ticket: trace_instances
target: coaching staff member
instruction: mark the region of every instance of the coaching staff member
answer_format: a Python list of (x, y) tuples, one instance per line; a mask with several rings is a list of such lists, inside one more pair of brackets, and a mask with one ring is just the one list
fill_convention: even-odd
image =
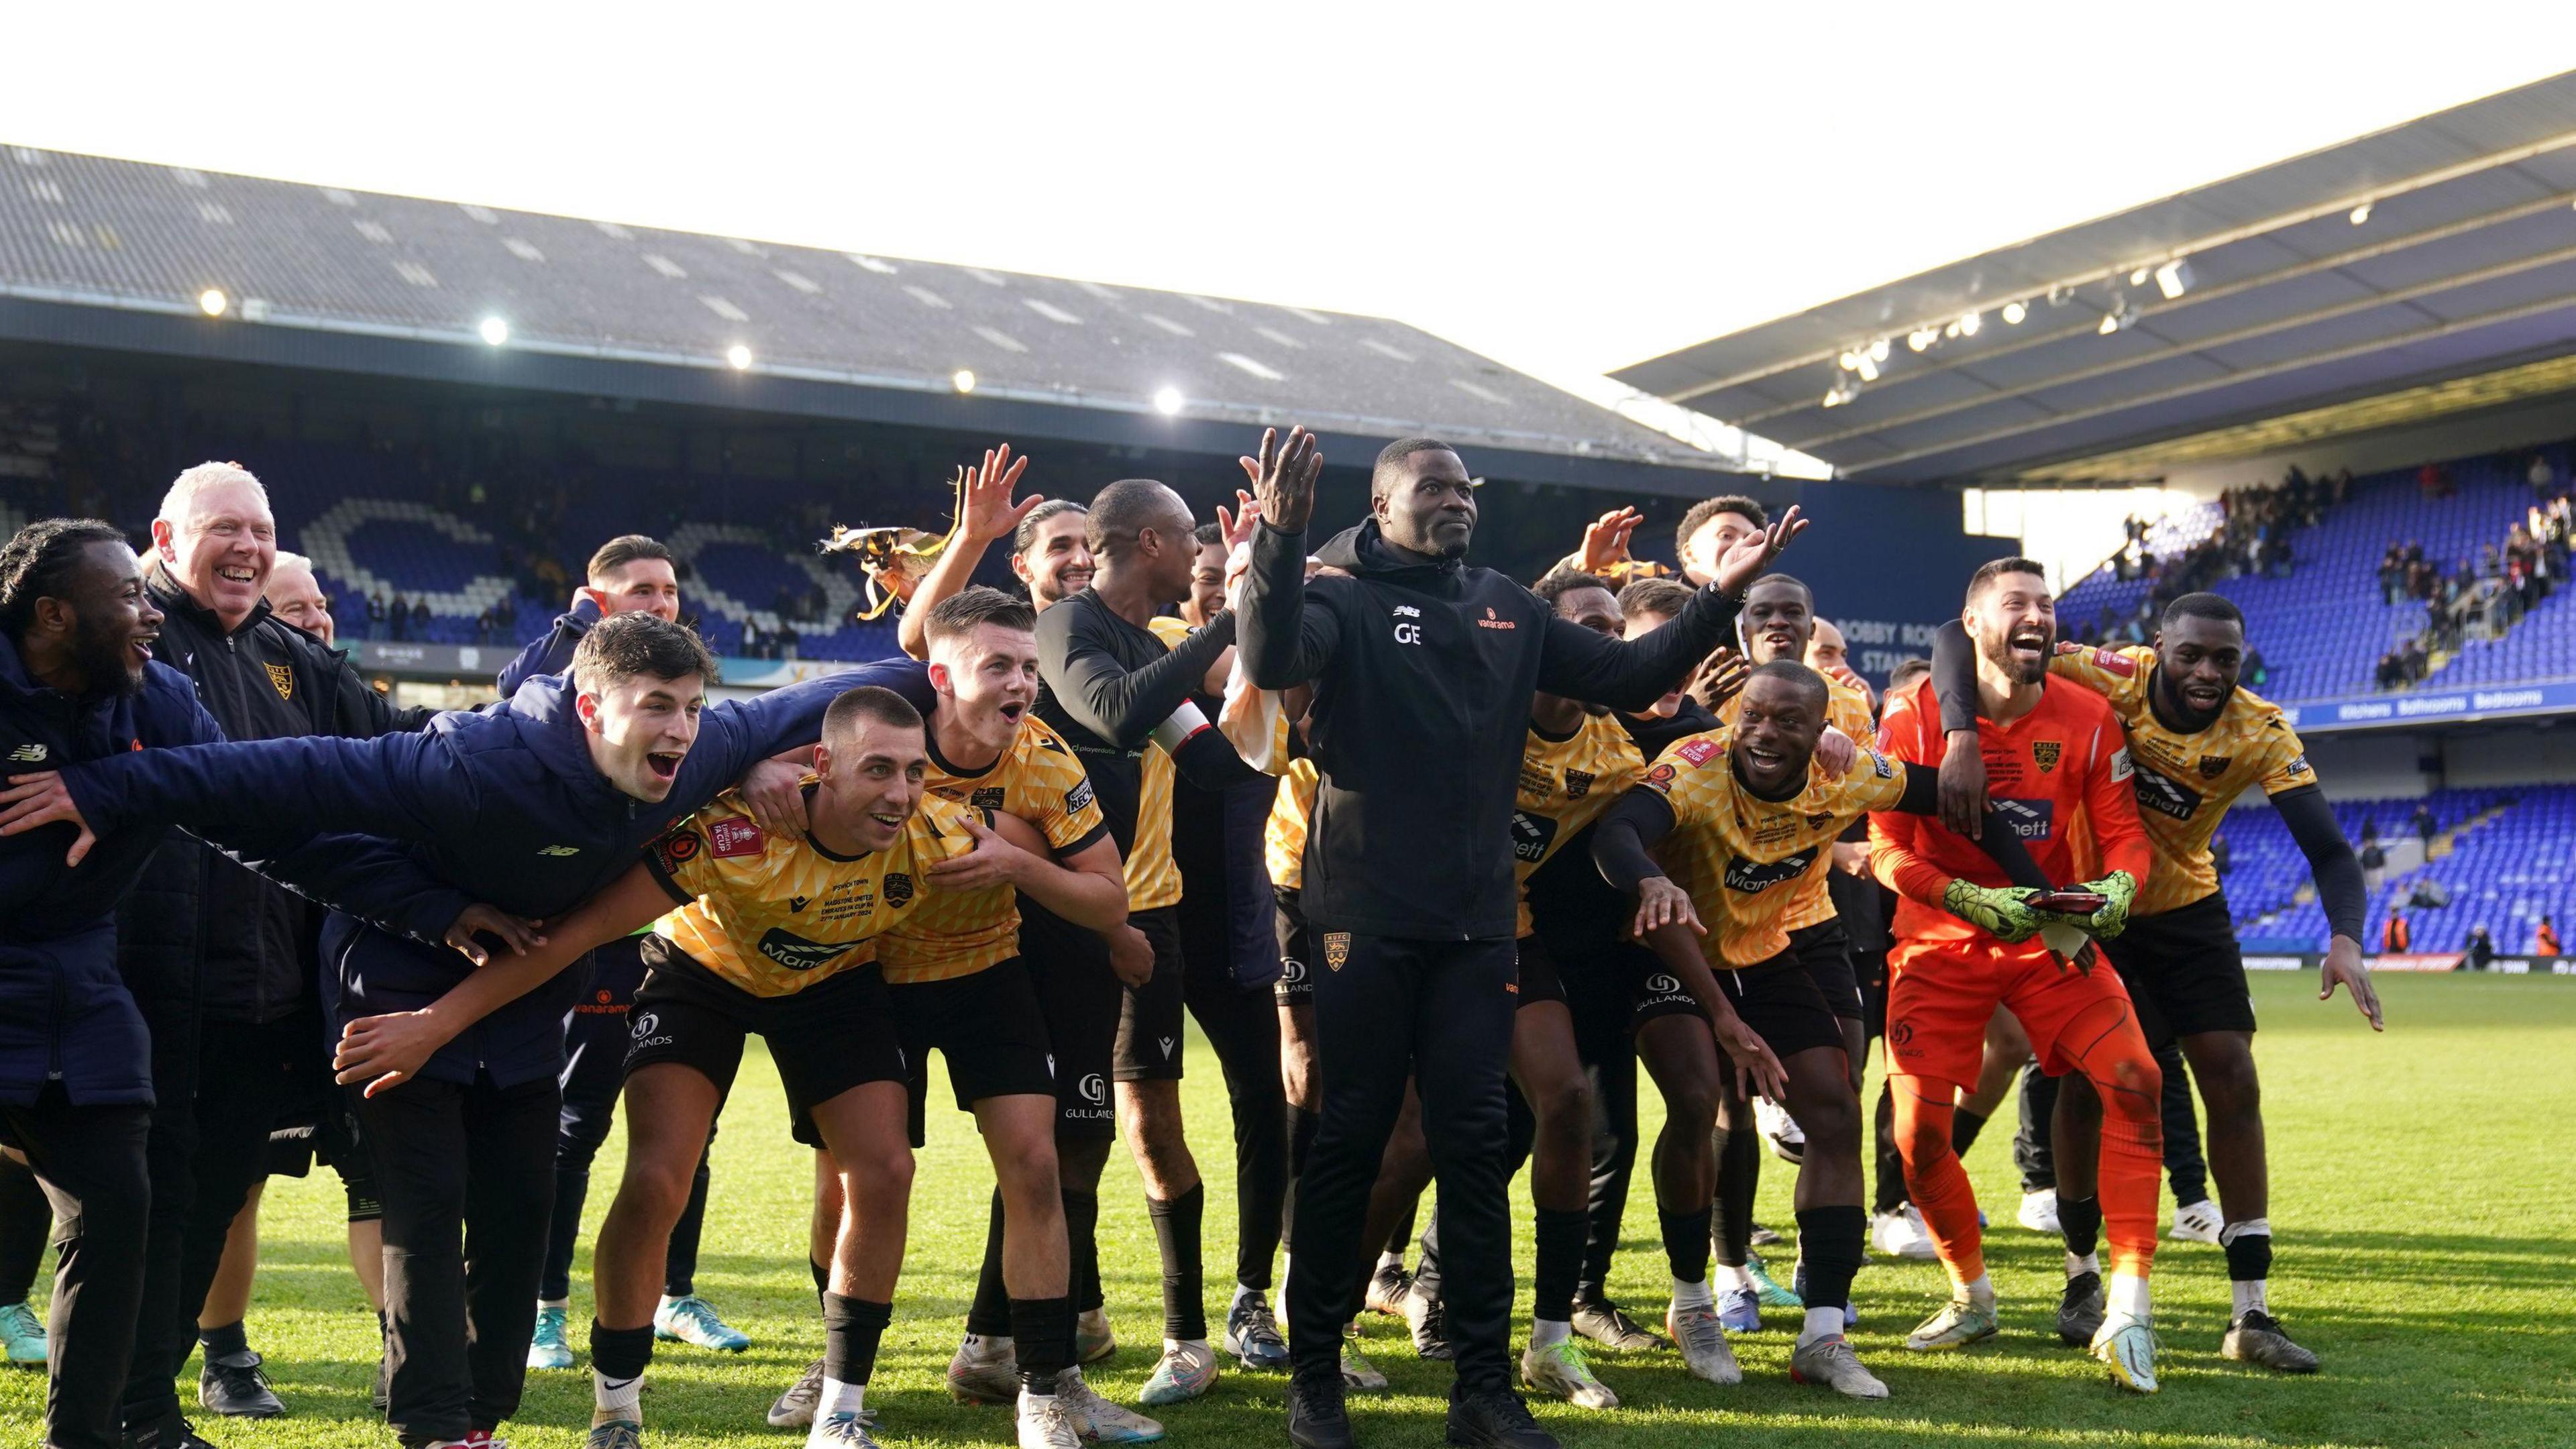
[(1538, 690), (1640, 712), (1677, 685), (1732, 629), (1742, 589), (1800, 528), (1795, 511), (1733, 548), (1672, 624), (1634, 642), (1616, 642), (1562, 618), (1516, 581), (1463, 562), (1477, 518), (1476, 485), (1453, 447), (1423, 437), (1390, 443), (1374, 465), (1370, 519), (1325, 543), (1319, 557), (1342, 574), (1305, 581), (1306, 531), (1321, 460), (1311, 435), (1272, 431), (1243, 466), (1257, 487), (1262, 524), (1254, 539), (1239, 640), (1250, 681), (1268, 690), (1315, 682), (1311, 727), (1320, 781), (1305, 857), (1305, 904), (1324, 968), (1313, 973), (1323, 1109), (1303, 1177), (1292, 1252), (1290, 1438), (1305, 1449), (1335, 1449), (1355, 1443), (1342, 1403), (1338, 1329), (1358, 1312), (1365, 1205), (1410, 1075), (1417, 1081), (1439, 1181), (1448, 1320), (1458, 1372), (1447, 1423), (1450, 1444), (1553, 1447), (1511, 1388), (1507, 1334), (1513, 1291), (1508, 1212), (1505, 1078), (1516, 1002), (1511, 822), (1527, 717)]
[[(153, 1205), (133, 1359), (122, 1413), (129, 1438), (162, 1449), (200, 1443), (184, 1422), (173, 1379), (195, 1345), (198, 1315), (219, 1264), (231, 1221), (265, 1168), (270, 1130), (327, 1085), (329, 1045), (322, 1023), (308, 904), (300, 897), (180, 832), (171, 831), (118, 911), (118, 961), (151, 1030), (155, 1101), (149, 1150)], [(361, 738), (424, 725), (431, 711), (397, 712), (323, 641), (275, 617), (263, 594), (278, 558), (275, 522), (263, 484), (236, 464), (209, 462), (183, 471), (168, 489), (155, 522), (145, 589), (164, 618), (152, 654), (185, 676), (230, 741), (325, 734)], [(253, 1369), (244, 1401), (221, 1400), (223, 1411), (265, 1416), (284, 1411)]]

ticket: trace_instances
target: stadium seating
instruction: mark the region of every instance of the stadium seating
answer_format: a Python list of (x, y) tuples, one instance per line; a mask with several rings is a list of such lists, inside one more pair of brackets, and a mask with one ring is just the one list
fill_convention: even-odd
[[(2370, 900), (2364, 944), (2375, 951), (2389, 910), (2398, 907), (2410, 922), (2413, 949), (2422, 953), (2463, 951), (2472, 928), (2483, 924), (2502, 955), (2529, 951), (2534, 924), (2546, 913), (2564, 928), (2576, 911), (2576, 785), (2436, 790), (2426, 800), (2449, 843), (2422, 866), (2403, 873), (2391, 871)], [(2313, 898), (2308, 867), (2274, 811), (2254, 809), (2231, 812), (2222, 828), (2232, 856), (2224, 883), (2241, 938), (2322, 949), (2328, 932), (2322, 908)], [(2335, 810), (2348, 838), (2358, 841), (2362, 819), (2375, 817), (2384, 838), (2402, 831), (2417, 801), (2410, 798), (2339, 802)], [(2416, 908), (2406, 905), (2420, 880), (2433, 882), (2449, 899), (2445, 906)]]
[[(2070, 631), (2078, 625), (2095, 620), (2107, 609), (2115, 619), (2126, 620), (2147, 596), (2152, 582), (2143, 575), (2122, 581), (2107, 562), (2068, 588), (2057, 602), (2062, 625)], [(2177, 557), (2192, 544), (2205, 539), (2225, 521), (2222, 507), (2215, 499), (2186, 506), (2151, 522), (2145, 536), (2145, 550), (2159, 558)]]

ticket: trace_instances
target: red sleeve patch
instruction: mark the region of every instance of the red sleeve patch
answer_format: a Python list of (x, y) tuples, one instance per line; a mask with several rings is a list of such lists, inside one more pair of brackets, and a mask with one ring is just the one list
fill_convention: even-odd
[(1662, 789), (1670, 787), (1676, 777), (1677, 772), (1670, 762), (1658, 762), (1649, 770), (1644, 778), (1646, 784), (1655, 788)]
[(1676, 746), (1672, 753), (1695, 767), (1704, 764), (1719, 753), (1720, 747), (1717, 742), (1706, 738), (1693, 738)]
[(712, 822), (706, 829), (712, 853), (719, 858), (758, 857), (765, 850), (765, 837), (759, 828), (748, 819), (728, 818)]
[(2092, 651), (2093, 657), (2092, 662), (2096, 667), (2124, 678), (2134, 678), (2137, 670), (2137, 661), (2125, 654), (2105, 648), (2098, 648)]

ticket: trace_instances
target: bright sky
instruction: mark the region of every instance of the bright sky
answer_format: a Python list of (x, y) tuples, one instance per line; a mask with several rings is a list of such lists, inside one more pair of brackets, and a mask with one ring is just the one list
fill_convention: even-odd
[(2576, 5), (2456, 1), (2396, 18), (2337, 4), (2125, 7), (2017, 3), (1529, 6), (1129, 4), (354, 5), (20, 5), (7, 22), (0, 141), (571, 215), (1394, 316), (1596, 397), (1605, 369), (2535, 79), (2576, 58)]

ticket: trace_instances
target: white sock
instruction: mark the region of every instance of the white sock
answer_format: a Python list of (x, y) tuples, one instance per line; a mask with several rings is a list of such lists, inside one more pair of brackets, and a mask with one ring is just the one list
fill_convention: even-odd
[(2066, 1276), (2071, 1279), (2085, 1273), (2091, 1273), (2099, 1276), (2100, 1270), (2098, 1251), (2080, 1256), (2069, 1253), (2065, 1254)]
[(840, 1413), (857, 1414), (862, 1410), (865, 1385), (846, 1383), (826, 1376), (815, 1411), (818, 1421)]
[(1750, 1292), (1758, 1289), (1752, 1277), (1749, 1265), (1732, 1265), (1718, 1264), (1716, 1270), (1718, 1277), (1725, 1282), (1726, 1286)]
[(1801, 1345), (1821, 1339), (1842, 1335), (1845, 1327), (1843, 1307), (1808, 1306), (1804, 1312), (1804, 1322), (1798, 1341)]
[(549, 1309), (568, 1310), (569, 1298), (548, 1300), (542, 1298), (537, 1302), (540, 1309)]
[(1571, 1336), (1570, 1321), (1557, 1321), (1533, 1319), (1529, 1345), (1532, 1349), (1540, 1349), (1569, 1340)]
[(1377, 1266), (1382, 1269), (1391, 1268), (1401, 1271), (1404, 1265), (1404, 1258), (1400, 1252), (1384, 1251), (1377, 1257)]
[(1676, 1278), (1672, 1279), (1672, 1304), (1677, 1309), (1699, 1308), (1704, 1309), (1714, 1309), (1714, 1300), (1711, 1284), (1707, 1281), (1689, 1282)]
[(1024, 1384), (1020, 1393), (1020, 1399), (1023, 1406), (1035, 1401), (1050, 1401), (1056, 1397), (1054, 1381), (1050, 1381), (1047, 1391), (1042, 1392), (1031, 1388)]
[(1995, 1293), (1989, 1274), (1981, 1273), (1975, 1280), (1967, 1281), (1953, 1280), (1953, 1300), (1966, 1301), (1985, 1308), (1992, 1308), (1995, 1302)]
[(1239, 1306), (1248, 1298), (1266, 1298), (1266, 1291), (1238, 1283), (1234, 1290), (1231, 1301), (1232, 1306)]
[(2152, 1322), (2149, 1281), (2145, 1276), (2116, 1271), (2108, 1282), (2107, 1307), (2111, 1317), (2128, 1319), (2143, 1324)]
[(2267, 1280), (2231, 1281), (2233, 1304), (2233, 1316), (2240, 1318), (2249, 1311), (2258, 1311), (2268, 1314)]
[(667, 1310), (676, 1300), (666, 1293), (659, 1296), (657, 1308), (657, 1314), (663, 1310)]
[(594, 1427), (615, 1420), (640, 1423), (640, 1405), (641, 1375), (621, 1381), (609, 1378), (594, 1368)]

